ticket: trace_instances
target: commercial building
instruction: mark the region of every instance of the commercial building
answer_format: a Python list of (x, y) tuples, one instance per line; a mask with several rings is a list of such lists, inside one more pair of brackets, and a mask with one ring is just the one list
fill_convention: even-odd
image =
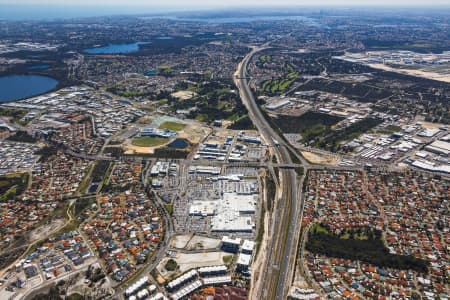
[(140, 135), (140, 136), (145, 137), (143, 136), (157, 137), (168, 138), (172, 137), (176, 135), (176, 132), (170, 130), (153, 128), (145, 128), (141, 130)]
[(252, 256), (248, 254), (241, 253), (238, 258), (237, 263), (237, 271), (244, 272), (248, 271), (248, 269), (250, 265), (252, 260)]
[(221, 249), (226, 252), (237, 253), (238, 253), (241, 244), (241, 240), (240, 238), (236, 238), (234, 239), (227, 236), (225, 236), (222, 238), (222, 242)]
[(240, 195), (236, 193), (223, 193), (222, 208), (232, 210), (240, 213), (241, 214), (255, 214), (256, 202), (255, 195)]
[(189, 174), (209, 175), (219, 175), (221, 171), (220, 167), (204, 166), (190, 166), (188, 170)]
[(241, 251), (242, 253), (252, 255), (255, 246), (255, 242), (253, 241), (248, 240), (244, 240)]
[(245, 217), (235, 213), (236, 212), (225, 212), (218, 215), (214, 216), (211, 222), (211, 232), (228, 233), (252, 233), (255, 227), (255, 223), (253, 221), (251, 217)]
[(217, 205), (217, 201), (194, 201), (191, 205), (189, 211), (189, 215), (192, 216), (204, 216), (204, 217), (208, 216), (212, 216), (216, 214), (218, 203)]
[(430, 152), (435, 153), (440, 155), (449, 156), (450, 152), (450, 144), (449, 142), (441, 141), (437, 140), (439, 141), (435, 141), (429, 145), (425, 147), (425, 151), (426, 150)]

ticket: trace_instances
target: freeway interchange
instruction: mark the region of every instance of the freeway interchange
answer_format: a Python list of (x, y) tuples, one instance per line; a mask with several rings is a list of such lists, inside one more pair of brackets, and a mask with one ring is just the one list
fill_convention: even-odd
[[(303, 205), (303, 200), (301, 187), (304, 179), (303, 175), (299, 180), (295, 171), (291, 169), (280, 169), (280, 180), (276, 194), (278, 199), (273, 214), (273, 218), (269, 230), (272, 237), (268, 245), (262, 249), (260, 256), (264, 256), (261, 263), (263, 267), (253, 288), (252, 299), (285, 299), (293, 274), (296, 257), (296, 250), (300, 231), (301, 209)], [(241, 99), (246, 107), (250, 118), (277, 158), (278, 163), (290, 165), (294, 163), (289, 152), (290, 147), (270, 125), (258, 106), (249, 85), (247, 69), (249, 63), (255, 54), (269, 48), (265, 46), (253, 48), (251, 52), (247, 54), (238, 66), (234, 79), (236, 85), (239, 90)], [(305, 169), (309, 164), (301, 156), (297, 156)]]

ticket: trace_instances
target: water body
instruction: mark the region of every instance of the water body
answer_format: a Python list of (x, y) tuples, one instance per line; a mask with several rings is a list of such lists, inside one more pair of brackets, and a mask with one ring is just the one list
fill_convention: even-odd
[(168, 147), (178, 149), (184, 149), (188, 147), (188, 142), (184, 139), (176, 139), (168, 145)]
[(144, 73), (145, 76), (153, 76), (157, 75), (159, 71), (157, 70), (159, 69), (153, 69), (151, 70), (150, 70)]
[(48, 55), (41, 54), (37, 54), (35, 55), (28, 55), (29, 58), (44, 58), (48, 56)]
[(107, 46), (84, 49), (83, 52), (90, 54), (125, 54), (137, 52), (139, 51), (141, 45), (146, 45), (151, 43), (149, 42), (138, 42), (134, 43), (114, 44), (107, 45)]
[(156, 37), (156, 40), (173, 40), (174, 38), (170, 36), (159, 36), (161, 37)]
[(0, 77), (0, 102), (5, 102), (17, 100), (34, 96), (45, 93), (52, 90), (58, 85), (58, 81), (50, 77), (37, 75), (11, 75), (7, 76)]
[(89, 187), (89, 191), (87, 192), (91, 193), (95, 193), (97, 190), (99, 185), (97, 184), (93, 184)]
[(51, 66), (47, 64), (41, 64), (39, 65), (35, 65), (27, 67), (27, 69), (32, 70), (47, 69)]

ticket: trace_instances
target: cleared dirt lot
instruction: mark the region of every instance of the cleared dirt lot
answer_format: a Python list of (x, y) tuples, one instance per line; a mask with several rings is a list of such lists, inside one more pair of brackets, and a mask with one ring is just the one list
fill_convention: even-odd
[(197, 95), (197, 93), (190, 91), (177, 91), (179, 92), (172, 93), (171, 96), (175, 98), (177, 98), (183, 100), (188, 100), (192, 98)]
[(172, 238), (170, 245), (173, 248), (179, 249), (183, 249), (187, 246), (188, 242), (192, 239), (193, 235), (194, 234), (189, 234), (185, 235), (177, 235)]
[(219, 239), (212, 238), (195, 235), (189, 242), (187, 245), (186, 250), (190, 250), (213, 249), (218, 248), (221, 242)]
[[(165, 258), (161, 261), (157, 267), (158, 272), (166, 279), (170, 278), (183, 273), (191, 269), (196, 268), (208, 266), (215, 266), (224, 264), (224, 257), (228, 257), (232, 254), (226, 252), (218, 251), (211, 252), (189, 253), (178, 253), (169, 258), (170, 257)], [(173, 272), (169, 272), (165, 270), (165, 265), (169, 259), (175, 260), (178, 265), (178, 270)]]
[(31, 231), (29, 237), (31, 242), (47, 237), (49, 233), (54, 232), (61, 228), (65, 224), (66, 220), (62, 219), (56, 219), (51, 221), (51, 223), (41, 226)]
[(215, 249), (219, 247), (221, 242), (220, 239), (207, 237), (199, 235), (189, 234), (184, 235), (180, 235), (174, 236), (170, 244), (172, 248), (178, 249), (191, 250), (198, 250)]
[(178, 133), (178, 137), (181, 138), (187, 139), (191, 144), (197, 144), (207, 135), (211, 132), (211, 129), (205, 126), (192, 122), (193, 123), (188, 123), (186, 127), (181, 131)]
[(336, 156), (331, 156), (313, 153), (311, 152), (302, 151), (301, 153), (310, 163), (315, 164), (333, 165), (337, 165), (340, 161), (340, 159)]
[(447, 74), (443, 74), (429, 71), (425, 70), (421, 70), (405, 69), (395, 68), (380, 64), (370, 64), (369, 66), (376, 69), (380, 69), (386, 71), (394, 72), (413, 76), (429, 79), (450, 83), (450, 76)]

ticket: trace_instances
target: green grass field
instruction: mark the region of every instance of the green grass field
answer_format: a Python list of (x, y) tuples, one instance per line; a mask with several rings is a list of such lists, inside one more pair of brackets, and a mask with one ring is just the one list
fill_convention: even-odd
[(132, 145), (140, 147), (153, 147), (162, 145), (168, 142), (168, 139), (153, 137), (139, 137), (132, 140)]
[(167, 121), (163, 123), (159, 126), (159, 129), (165, 129), (175, 131), (179, 131), (183, 130), (186, 126), (186, 124), (185, 124), (174, 122)]
[(262, 85), (262, 90), (266, 93), (276, 94), (277, 93), (282, 93), (286, 92), (291, 85), (296, 81), (298, 76), (298, 72), (291, 72), (284, 77), (275, 79), (269, 80), (264, 81)]

